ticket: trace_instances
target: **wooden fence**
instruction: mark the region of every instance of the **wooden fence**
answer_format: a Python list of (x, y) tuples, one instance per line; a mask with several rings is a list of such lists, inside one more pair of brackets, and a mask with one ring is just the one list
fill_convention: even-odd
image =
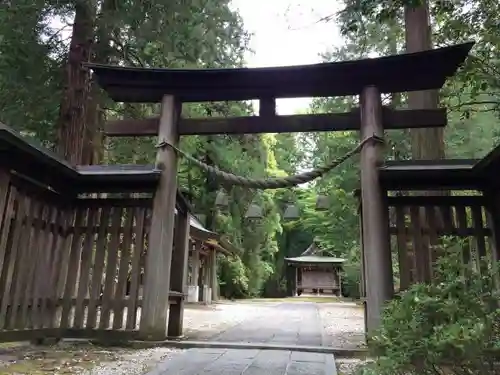
[(142, 300), (141, 286), (149, 220), (152, 202), (150, 198), (132, 199), (117, 199), (87, 198), (68, 201), (46, 190), (34, 189), (27, 184), (9, 183), (8, 194), (3, 194), (4, 202), (0, 201), (1, 222), (0, 233), (0, 341), (31, 339), (43, 336), (69, 337), (91, 337), (103, 332), (120, 332), (128, 338), (136, 333), (139, 327), (138, 316)]
[(462, 239), (461, 246), (464, 264), (478, 265), (478, 260), (484, 256), (497, 259), (493, 252), (494, 248), (491, 233), (491, 218), (488, 211), (485, 196), (398, 196), (388, 198), (390, 230), (393, 249), (396, 249), (400, 280), (400, 289), (406, 289), (410, 285), (416, 282), (429, 282), (432, 278), (433, 264), (440, 255), (443, 249), (443, 241), (445, 237), (453, 237)]

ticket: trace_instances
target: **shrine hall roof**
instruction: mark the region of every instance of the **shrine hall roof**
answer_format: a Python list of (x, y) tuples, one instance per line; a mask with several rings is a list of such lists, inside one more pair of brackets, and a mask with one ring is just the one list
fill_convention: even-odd
[(453, 76), (458, 68), (463, 63), (474, 43), (470, 42), (416, 53), (394, 55), (378, 58), (285, 67), (212, 69), (170, 69), (126, 67), (95, 64), (86, 64), (97, 75), (97, 81), (113, 100), (120, 102), (160, 102), (163, 96), (167, 94), (177, 96), (182, 102), (226, 101), (249, 100), (269, 97), (280, 98), (320, 97), (358, 95), (365, 86), (376, 85), (382, 93), (405, 92), (441, 88), (448, 77)]

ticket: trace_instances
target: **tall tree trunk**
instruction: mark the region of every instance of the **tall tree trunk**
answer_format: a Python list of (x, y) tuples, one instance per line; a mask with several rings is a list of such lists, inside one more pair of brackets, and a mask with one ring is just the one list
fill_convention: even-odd
[[(424, 51), (432, 48), (430, 19), (428, 2), (425, 0), (417, 7), (406, 6), (405, 11), (405, 28), (406, 50), (409, 53)], [(430, 128), (426, 129), (411, 129), (412, 153), (413, 159), (443, 159), (445, 156), (445, 149), (442, 128)], [(433, 109), (438, 108), (438, 92), (435, 90), (428, 90), (408, 93), (408, 107), (411, 109)]]
[[(392, 157), (396, 160), (401, 160), (401, 154), (406, 155), (406, 143), (399, 144), (397, 142), (391, 145), (392, 150)], [(390, 107), (395, 110), (400, 109), (403, 102), (402, 93), (391, 93)], [(389, 51), (391, 55), (395, 55), (399, 53), (397, 37), (393, 35), (388, 41), (389, 45)], [(401, 130), (403, 131), (405, 138), (410, 132), (406, 129)], [(391, 29), (394, 28), (394, 29), (400, 25), (395, 24), (391, 25)]]
[[(211, 173), (207, 172), (206, 175), (206, 196), (204, 204), (205, 208), (206, 219), (205, 226), (208, 230), (215, 230), (215, 217), (216, 213), (215, 208), (214, 193), (219, 189), (218, 183), (214, 177)], [(215, 140), (215, 136), (206, 136), (206, 149), (204, 159), (204, 161), (207, 165), (214, 166), (214, 161), (212, 157), (213, 149), (213, 144)]]
[[(86, 154), (90, 159), (88, 164), (97, 164), (103, 161), (104, 155), (104, 138), (102, 130), (105, 121), (104, 104), (105, 99), (100, 88), (92, 76), (89, 86), (89, 93), (86, 111), (87, 125), (87, 135), (85, 147), (86, 147)], [(102, 4), (95, 31), (96, 40), (91, 57), (93, 62), (103, 64), (108, 64), (112, 61), (113, 52), (110, 43), (113, 34), (115, 30), (116, 8), (117, 5), (116, 0), (104, 0)]]
[[(405, 6), (405, 28), (406, 52), (411, 53), (432, 49), (431, 30), (428, 0), (423, 0), (419, 6), (415, 7)], [(445, 158), (445, 150), (443, 128), (429, 128), (425, 129), (410, 129), (411, 138), (412, 154), (413, 159), (439, 160)], [(415, 272), (410, 277), (413, 282), (430, 282), (432, 278), (432, 260), (436, 255), (437, 248), (433, 248), (428, 238), (422, 243), (420, 248), (414, 248), (409, 252), (408, 257), (413, 264), (412, 268)], [(428, 90), (408, 93), (408, 108), (413, 109), (437, 109), (439, 100), (437, 90)], [(425, 210), (423, 206), (419, 211), (419, 220), (422, 228), (429, 227)], [(418, 195), (448, 195), (447, 191), (420, 191)], [(442, 226), (442, 218), (437, 219), (441, 221)]]
[(66, 68), (65, 83), (60, 108), (58, 127), (58, 153), (72, 164), (91, 164), (92, 157), (87, 146), (91, 141), (87, 127), (87, 114), (86, 110), (89, 92), (89, 71), (82, 64), (90, 60), (94, 34), (94, 27), (95, 5), (94, 0), (78, 0), (75, 4), (75, 15), (69, 52)]

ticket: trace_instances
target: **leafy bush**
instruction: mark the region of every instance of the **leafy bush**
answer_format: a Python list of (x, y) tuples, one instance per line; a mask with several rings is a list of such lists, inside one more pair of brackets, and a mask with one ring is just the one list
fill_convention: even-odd
[(269, 278), (264, 284), (261, 296), (265, 298), (283, 298), (288, 296), (286, 278), (280, 276), (277, 272), (276, 274)]
[(343, 296), (354, 299), (359, 299), (361, 290), (360, 288), (361, 284), (361, 267), (362, 269), (361, 260), (361, 250), (357, 244), (344, 254), (340, 256), (346, 259), (343, 267), (342, 278), (342, 283), (341, 287)]
[(344, 266), (344, 270), (342, 274), (342, 295), (349, 298), (358, 299), (360, 298), (361, 272), (360, 271), (361, 266), (359, 263), (347, 262)]
[(248, 278), (246, 274), (245, 267), (240, 257), (235, 256), (229, 258), (223, 257), (220, 263), (221, 267), (220, 272), (220, 291), (222, 296), (232, 299), (235, 298), (243, 298), (247, 296), (248, 292)]
[(500, 370), (498, 366), (500, 343), (500, 311), (498, 307), (498, 292), (495, 287), (495, 267), (489, 266), (483, 259), (480, 263), (480, 272), (472, 267), (463, 267), (461, 253), (451, 253), (437, 262), (435, 269), (436, 273), (431, 285), (416, 284), (389, 303), (385, 310), (381, 327), (369, 340), (370, 347), (377, 358), (375, 362), (360, 372), (364, 374), (395, 375), (417, 374), (421, 375), (432, 374), (499, 374)]

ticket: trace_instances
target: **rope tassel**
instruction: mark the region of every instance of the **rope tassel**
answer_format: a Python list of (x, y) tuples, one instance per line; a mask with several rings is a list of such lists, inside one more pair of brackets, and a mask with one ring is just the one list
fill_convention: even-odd
[(275, 178), (253, 179), (243, 177), (222, 171), (219, 168), (205, 164), (166, 141), (162, 141), (155, 147), (159, 148), (170, 147), (187, 160), (204, 171), (213, 175), (218, 179), (223, 181), (228, 185), (265, 190), (270, 189), (287, 188), (292, 187), (312, 181), (322, 176), (356, 154), (360, 152), (362, 148), (367, 142), (372, 141), (380, 143), (384, 143), (384, 139), (374, 134), (373, 136), (368, 137), (362, 141), (354, 148), (341, 157), (324, 166), (316, 168), (310, 171), (291, 176), (280, 178)]

